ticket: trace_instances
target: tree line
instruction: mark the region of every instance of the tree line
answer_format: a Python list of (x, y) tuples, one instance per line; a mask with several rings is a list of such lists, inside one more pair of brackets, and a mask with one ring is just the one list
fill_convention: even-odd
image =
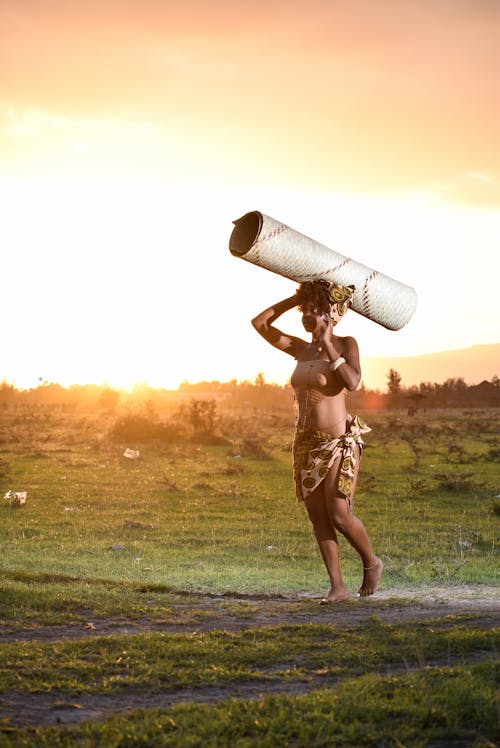
[[(146, 384), (135, 387), (131, 392), (118, 390), (106, 385), (74, 385), (67, 387), (54, 383), (44, 383), (32, 389), (20, 390), (5, 381), (0, 383), (0, 408), (6, 409), (14, 405), (55, 404), (68, 409), (79, 407), (96, 408), (113, 413), (119, 406), (131, 407), (148, 403), (162, 409), (178, 407), (179, 403), (200, 400), (217, 403), (217, 409), (253, 409), (266, 408), (272, 411), (288, 409), (293, 406), (293, 391), (290, 385), (280, 385), (266, 382), (263, 374), (259, 373), (253, 381), (239, 381), (235, 379), (225, 382), (214, 381), (184, 382), (175, 390), (153, 388)], [(474, 385), (469, 385), (460, 377), (449, 378), (443, 382), (422, 382), (418, 385), (405, 386), (400, 373), (394, 369), (387, 371), (385, 391), (367, 389), (362, 382), (357, 391), (348, 394), (350, 408), (368, 409), (407, 408), (410, 414), (421, 409), (440, 407), (497, 407), (500, 403), (500, 381), (497, 376)]]

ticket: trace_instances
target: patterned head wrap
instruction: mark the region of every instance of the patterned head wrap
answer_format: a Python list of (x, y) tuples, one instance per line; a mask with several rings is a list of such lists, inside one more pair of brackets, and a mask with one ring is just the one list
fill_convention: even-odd
[(331, 283), (328, 289), (328, 293), (330, 300), (330, 310), (329, 315), (332, 321), (332, 325), (335, 326), (346, 313), (351, 303), (355, 288), (353, 285), (344, 286)]

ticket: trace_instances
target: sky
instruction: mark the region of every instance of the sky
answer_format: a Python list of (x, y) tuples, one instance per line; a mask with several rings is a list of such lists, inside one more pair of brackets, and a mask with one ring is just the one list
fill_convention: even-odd
[[(351, 311), (337, 332), (356, 336), (363, 357), (409, 356), (498, 342), (498, 251), (500, 236), (500, 0), (255, 0), (251, 3), (221, 0), (0, 0), (0, 318), (2, 322), (0, 378), (21, 387), (36, 387), (40, 382), (138, 384), (175, 388), (181, 381), (252, 379), (262, 371), (267, 381), (286, 382), (294, 362), (259, 339), (249, 321), (259, 311), (293, 292), (298, 284), (231, 256), (227, 248), (233, 220), (251, 210), (260, 210), (341, 253), (414, 287), (419, 299), (416, 315), (400, 332), (389, 331)], [(282, 318), (281, 328), (294, 334), (303, 334), (295, 309)]]

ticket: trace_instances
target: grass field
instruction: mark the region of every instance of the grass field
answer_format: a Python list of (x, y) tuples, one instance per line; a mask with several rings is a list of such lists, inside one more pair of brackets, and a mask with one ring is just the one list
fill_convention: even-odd
[[(498, 726), (494, 669), (497, 640), (494, 603), (477, 610), (418, 605), (413, 601), (426, 589), (489, 591), (499, 583), (495, 533), (499, 514), (498, 419), (495, 411), (442, 410), (408, 416), (403, 412), (363, 414), (373, 430), (366, 438), (355, 507), (385, 565), (379, 600), (348, 601), (338, 610), (323, 611), (316, 603), (328, 586), (305, 510), (295, 502), (290, 472), (290, 454), (293, 424), (288, 414), (225, 414), (219, 423), (224, 439), (114, 440), (109, 435), (116, 416), (41, 407), (6, 411), (0, 417), (0, 491), (28, 492), (24, 507), (1, 497), (0, 616), (0, 690), (7, 706), (0, 713), (0, 745), (381, 745), (493, 745)], [(360, 561), (346, 542), (341, 545), (345, 581), (354, 593), (361, 580)], [(125, 448), (140, 450), (139, 460), (124, 458)]]

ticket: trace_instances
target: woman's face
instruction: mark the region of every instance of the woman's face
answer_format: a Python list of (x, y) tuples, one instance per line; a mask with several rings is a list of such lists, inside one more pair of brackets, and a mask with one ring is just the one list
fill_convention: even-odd
[(325, 316), (314, 304), (305, 304), (301, 306), (302, 312), (302, 323), (305, 330), (310, 333), (318, 332), (320, 328), (325, 322)]

